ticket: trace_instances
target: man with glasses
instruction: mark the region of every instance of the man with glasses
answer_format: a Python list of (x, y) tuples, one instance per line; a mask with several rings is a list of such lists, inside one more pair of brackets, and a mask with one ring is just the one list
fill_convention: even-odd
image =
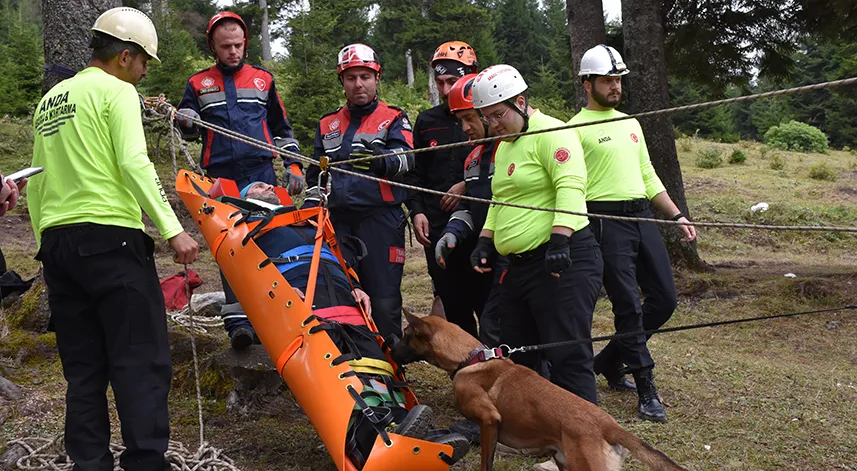
[[(506, 206), (491, 205), (476, 247), (471, 256), (471, 265), (479, 272), (489, 271), (497, 254), (509, 257), (509, 267), (502, 281), (499, 304), (500, 308), (501, 343), (512, 345), (528, 345), (590, 338), (593, 310), (600, 290), (603, 265), (600, 252), (586, 217), (555, 212), (529, 210)], [(492, 184), (493, 200), (567, 211), (585, 212), (586, 169), (581, 146), (575, 132), (567, 130), (517, 137), (505, 137), (498, 144), (494, 155), (495, 171)], [(562, 122), (530, 107), (526, 93), (527, 84), (516, 69), (507, 65), (497, 65), (482, 71), (473, 84), (473, 103), (488, 121), (490, 134), (496, 136), (563, 126)], [(597, 400), (592, 364), (592, 345), (586, 344), (546, 350), (545, 355), (551, 365), (550, 380), (594, 404)], [(513, 354), (513, 361), (536, 370), (539, 362), (538, 352)]]

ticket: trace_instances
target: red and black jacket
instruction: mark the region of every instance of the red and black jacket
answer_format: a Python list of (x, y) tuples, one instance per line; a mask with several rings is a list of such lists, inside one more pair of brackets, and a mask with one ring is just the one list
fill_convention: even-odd
[[(225, 73), (216, 65), (190, 76), (179, 109), (188, 108), (195, 110), (203, 120), (278, 147), (296, 144), (292, 129), (288, 122), (285, 108), (276, 90), (273, 75), (260, 67), (245, 65), (233, 73)], [(203, 144), (200, 164), (202, 168), (212, 170), (218, 166), (234, 168), (251, 169), (267, 165), (278, 154), (249, 145), (206, 129), (202, 129)], [(188, 138), (193, 139), (199, 134), (193, 129), (181, 128)], [(286, 158), (285, 165), (299, 162)]]
[[(462, 181), (462, 168), (469, 153), (473, 150), (473, 146), (469, 145), (438, 151), (432, 151), (415, 154), (415, 169), (407, 175), (406, 182), (416, 186), (446, 192), (455, 184)], [(470, 138), (462, 131), (460, 122), (449, 110), (447, 104), (441, 104), (418, 114), (414, 129), (414, 147), (420, 149), (458, 142), (467, 142)], [(412, 217), (417, 214), (424, 213), (430, 222), (432, 237), (439, 237), (441, 231), (452, 213), (441, 210), (440, 204), (441, 196), (413, 191), (406, 202)]]
[[(351, 153), (367, 153), (362, 141), (379, 144), (390, 153), (414, 149), (412, 129), (405, 112), (401, 109), (376, 100), (364, 106), (348, 105), (322, 117), (317, 128), (314, 145), (314, 158), (318, 159), (325, 154), (333, 162), (351, 159)], [(402, 188), (358, 177), (332, 172), (331, 191), (327, 202), (331, 211), (346, 210), (363, 213), (379, 208), (400, 205), (408, 197), (408, 191)], [(402, 181), (404, 175), (413, 168), (414, 155), (410, 153), (386, 158), (384, 179)], [(319, 166), (311, 165), (306, 172), (308, 188), (304, 205), (313, 206), (318, 204), (320, 195), (318, 184)], [(343, 165), (346, 170), (359, 171), (350, 165)]]
[[(491, 186), (495, 165), (494, 161), (497, 141), (492, 141), (475, 148), (468, 156), (464, 165), (465, 195), (490, 200), (492, 196)], [(453, 233), (459, 241), (463, 241), (472, 235), (476, 237), (483, 228), (487, 215), (489, 204), (461, 200), (445, 227), (443, 233)]]

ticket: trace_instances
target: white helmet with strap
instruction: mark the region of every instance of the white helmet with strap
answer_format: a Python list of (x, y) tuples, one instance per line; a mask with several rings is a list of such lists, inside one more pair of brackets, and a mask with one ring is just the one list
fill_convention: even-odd
[(152, 58), (160, 62), (157, 56), (158, 44), (157, 32), (153, 23), (144, 13), (136, 9), (128, 7), (116, 7), (101, 14), (95, 22), (91, 31), (105, 34), (120, 40), (133, 43), (139, 46)]
[(494, 105), (512, 99), (527, 90), (528, 86), (519, 71), (510, 65), (501, 64), (489, 67), (478, 74), (474, 81), (472, 89), (473, 104), (474, 108), (479, 109)]
[(629, 72), (621, 56), (617, 50), (612, 47), (601, 44), (586, 51), (581, 60), (579, 73), (578, 76), (587, 76), (591, 75), (606, 76), (622, 76), (628, 74)]

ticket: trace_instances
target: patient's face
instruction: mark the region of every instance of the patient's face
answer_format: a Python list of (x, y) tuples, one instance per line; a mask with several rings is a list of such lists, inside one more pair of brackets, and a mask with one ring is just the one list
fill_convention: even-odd
[(245, 198), (258, 200), (272, 204), (280, 204), (280, 200), (275, 191), (274, 186), (264, 183), (257, 183), (248, 190)]

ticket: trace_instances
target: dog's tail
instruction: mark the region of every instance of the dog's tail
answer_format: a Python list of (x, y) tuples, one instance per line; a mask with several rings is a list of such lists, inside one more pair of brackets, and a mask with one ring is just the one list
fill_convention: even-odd
[(650, 445), (635, 435), (625, 430), (617, 424), (611, 428), (605, 436), (605, 440), (612, 445), (619, 445), (625, 448), (630, 452), (631, 456), (648, 466), (651, 470), (658, 471), (687, 471), (686, 469), (678, 465), (663, 453)]

